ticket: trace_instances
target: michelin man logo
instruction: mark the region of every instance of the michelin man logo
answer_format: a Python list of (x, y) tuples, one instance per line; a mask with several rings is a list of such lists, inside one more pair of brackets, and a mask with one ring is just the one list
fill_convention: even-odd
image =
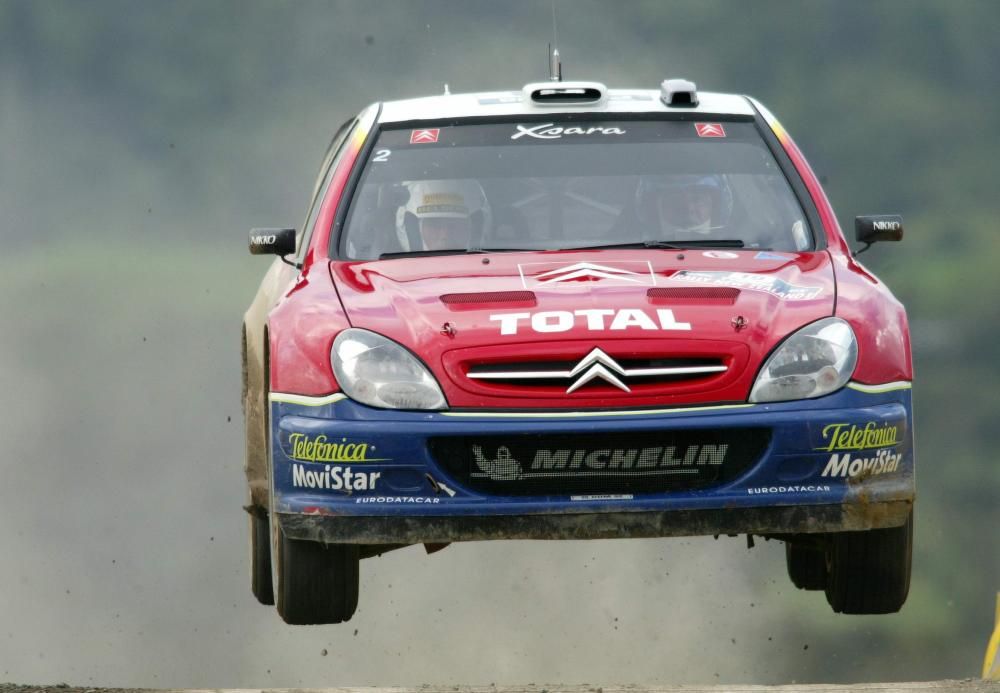
[(514, 481), (523, 478), (523, 472), (520, 464), (512, 455), (508, 447), (500, 446), (497, 450), (496, 457), (492, 459), (486, 458), (480, 445), (473, 445), (472, 448), (476, 463), (480, 470), (493, 481)]

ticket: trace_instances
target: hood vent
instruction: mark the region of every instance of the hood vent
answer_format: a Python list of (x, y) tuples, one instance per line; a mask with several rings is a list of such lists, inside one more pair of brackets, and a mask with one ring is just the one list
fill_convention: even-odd
[(524, 305), (537, 305), (536, 297), (533, 291), (502, 291), (498, 292), (460, 293), (440, 295), (441, 302), (450, 306), (476, 306), (485, 304), (512, 303)]
[(651, 288), (647, 290), (647, 298), (654, 302), (667, 301), (675, 303), (733, 305), (740, 294), (740, 289), (729, 287), (676, 287), (674, 288)]

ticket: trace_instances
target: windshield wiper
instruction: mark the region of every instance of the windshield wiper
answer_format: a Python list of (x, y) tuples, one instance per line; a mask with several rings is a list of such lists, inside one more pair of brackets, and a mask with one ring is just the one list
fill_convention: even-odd
[(737, 239), (707, 239), (703, 240), (678, 241), (673, 243), (674, 247), (686, 248), (699, 248), (703, 247), (714, 248), (744, 248), (745, 244), (743, 240)]
[[(672, 241), (652, 240), (637, 242), (558, 248), (558, 250), (587, 250), (644, 248), (669, 249), (680, 250), (694, 248), (734, 248), (738, 249), (746, 247), (744, 241), (737, 239), (699, 239), (695, 240)], [(412, 257), (511, 252), (540, 252), (548, 249), (542, 248), (471, 248), (469, 249), (453, 249), (406, 251), (384, 253), (379, 256), (378, 260)]]
[(744, 241), (737, 239), (701, 239), (697, 240), (672, 241), (650, 240), (637, 242), (588, 246), (563, 248), (566, 250), (624, 249), (633, 248), (652, 248), (675, 249), (680, 250), (690, 248), (745, 248)]
[(379, 255), (379, 260), (409, 257), (436, 256), (468, 254), (481, 254), (507, 252), (530, 252), (539, 249), (503, 248), (472, 248), (468, 249), (451, 249), (408, 251), (385, 253)]

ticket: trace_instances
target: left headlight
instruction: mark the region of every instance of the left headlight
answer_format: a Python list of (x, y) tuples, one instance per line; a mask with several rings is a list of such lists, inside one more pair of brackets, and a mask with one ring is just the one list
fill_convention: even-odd
[(350, 327), (335, 338), (331, 352), (331, 363), (337, 380), (346, 395), (359, 402), (375, 407), (395, 409), (442, 410), (447, 404), (437, 382), (424, 365), (403, 346), (374, 332)]
[(750, 402), (772, 402), (814, 398), (834, 392), (844, 386), (853, 374), (857, 361), (857, 341), (849, 324), (842, 319), (830, 317), (810, 324), (793, 334), (769, 357), (757, 378), (750, 395)]

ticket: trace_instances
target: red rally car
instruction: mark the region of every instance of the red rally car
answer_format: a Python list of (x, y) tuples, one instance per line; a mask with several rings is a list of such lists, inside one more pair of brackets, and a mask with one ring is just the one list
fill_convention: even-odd
[[(250, 252), (277, 255), (245, 316), (242, 344), (253, 593), (292, 624), (348, 621), (357, 608), (360, 559), (419, 542), (432, 551), (452, 541), (748, 534), (785, 541), (788, 573), (798, 588), (822, 591), (837, 613), (888, 613), (901, 609), (909, 588), (915, 491), (909, 335), (905, 311), (883, 283), (855, 260), (820, 184), (788, 134), (759, 102), (744, 96), (700, 92), (685, 80), (666, 80), (659, 90), (613, 90), (595, 82), (536, 82), (518, 91), (449, 95), (374, 104), (340, 127), (326, 152), (302, 229), (253, 229)], [(885, 215), (856, 218), (857, 239), (864, 243), (902, 239), (901, 218)]]

